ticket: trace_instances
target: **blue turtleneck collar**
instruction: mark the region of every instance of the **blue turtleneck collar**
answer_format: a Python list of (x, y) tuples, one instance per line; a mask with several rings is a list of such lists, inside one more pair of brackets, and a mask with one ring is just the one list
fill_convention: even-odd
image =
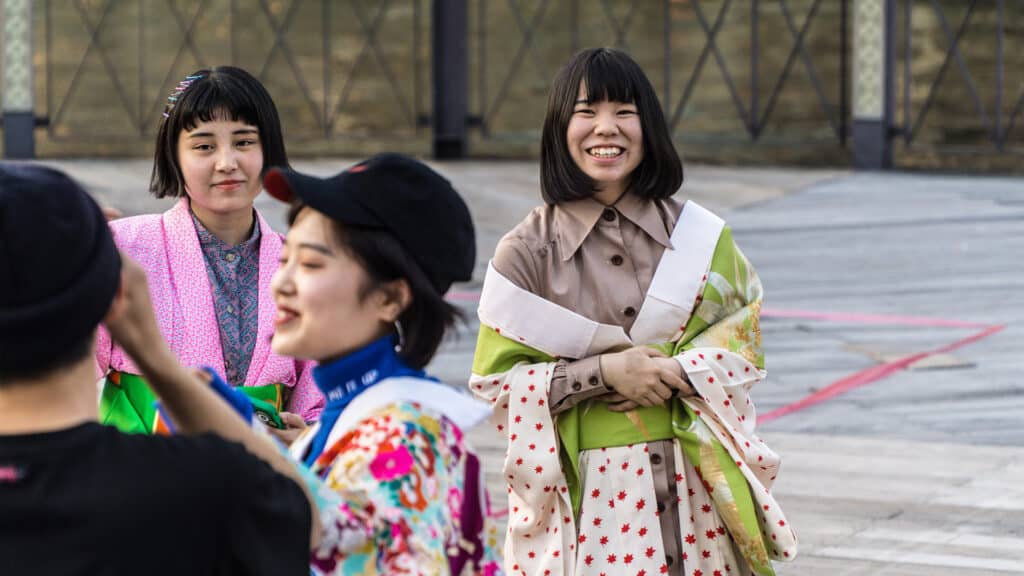
[(394, 338), (389, 334), (352, 353), (329, 363), (318, 365), (313, 371), (314, 380), (326, 399), (326, 404), (320, 419), (320, 427), (315, 436), (305, 459), (306, 464), (310, 466), (326, 447), (326, 441), (335, 423), (342, 412), (359, 394), (382, 380), (395, 377), (428, 378), (424, 371), (411, 368), (396, 354)]

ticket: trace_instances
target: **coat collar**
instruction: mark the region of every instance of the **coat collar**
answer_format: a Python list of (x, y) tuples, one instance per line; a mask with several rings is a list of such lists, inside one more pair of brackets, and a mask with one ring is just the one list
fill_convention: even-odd
[(652, 239), (668, 249), (672, 247), (669, 224), (664, 221), (659, 200), (646, 200), (628, 192), (612, 205), (607, 207), (593, 198), (589, 198), (556, 204), (554, 212), (556, 231), (560, 239), (559, 245), (560, 257), (563, 262), (570, 260), (599, 221), (605, 209), (612, 209), (638, 227)]

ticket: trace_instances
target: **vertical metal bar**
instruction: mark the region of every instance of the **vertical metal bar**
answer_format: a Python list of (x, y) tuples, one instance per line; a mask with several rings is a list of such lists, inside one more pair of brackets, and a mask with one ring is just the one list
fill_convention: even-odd
[(54, 134), (54, 124), (48, 121), (54, 111), (53, 92), (54, 92), (53, 81), (52, 42), (53, 38), (52, 29), (53, 27), (51, 9), (51, 0), (45, 0), (45, 15), (44, 19), (46, 54), (46, 95), (47, 107), (46, 111), (47, 123), (47, 134), (52, 138)]
[(904, 110), (904, 116), (902, 126), (902, 131), (904, 138), (904, 146), (910, 146), (912, 134), (911, 127), (913, 124), (911, 94), (912, 72), (911, 67), (913, 58), (912, 47), (912, 9), (913, 0), (904, 0)]
[(433, 0), (432, 11), (433, 113), (433, 152), (435, 159), (463, 158), (466, 153), (466, 122), (468, 115), (468, 59), (466, 47), (468, 31), (467, 20), (467, 0)]
[[(413, 0), (413, 37), (412, 60), (414, 72), (413, 100), (415, 125), (415, 133), (419, 134), (421, 130), (420, 123), (420, 119), (423, 115), (422, 94), (421, 84), (422, 76), (421, 66), (419, 64), (419, 60), (421, 53), (421, 23), (420, 0)], [(430, 66), (433, 67), (433, 61)]]
[(664, 78), (664, 88), (663, 105), (664, 113), (667, 115), (670, 109), (672, 100), (671, 95), (671, 62), (672, 58), (671, 45), (671, 9), (670, 0), (664, 0), (663, 5), (664, 35), (663, 41), (664, 45), (663, 70)]
[(137, 102), (138, 107), (137, 111), (139, 136), (145, 136), (146, 119), (144, 110), (145, 106), (143, 97), (144, 93), (144, 74), (145, 52), (144, 18), (145, 8), (145, 2), (138, 2), (138, 49), (136, 50), (137, 56)]
[(849, 104), (849, 77), (848, 12), (848, 0), (842, 0), (840, 7), (840, 83), (839, 106), (839, 134), (840, 146), (845, 148), (847, 144), (850, 113)]
[(479, 72), (478, 76), (480, 105), (480, 125), (482, 136), (489, 136), (487, 117), (488, 119), (487, 90), (487, 81), (486, 77), (487, 67), (487, 43), (486, 10), (487, 0), (478, 0), (478, 21), (480, 50), (479, 51)]
[(882, 5), (885, 12), (883, 39), (884, 66), (883, 75), (883, 107), (884, 151), (882, 160), (884, 169), (892, 169), (893, 163), (892, 142), (894, 138), (895, 96), (896, 52), (895, 40), (897, 0), (885, 0)]
[(570, 45), (571, 53), (574, 54), (580, 49), (579, 34), (579, 19), (578, 0), (571, 0), (570, 5), (570, 29), (571, 33), (570, 40)]
[(330, 89), (332, 52), (331, 33), (331, 21), (330, 0), (321, 0), (322, 38), (322, 44), (323, 54), (322, 58), (323, 74), (322, 123), (323, 133), (325, 140), (330, 140), (333, 124), (330, 107), (331, 95)]
[(232, 65), (239, 66), (237, 44), (237, 34), (234, 32), (237, 21), (237, 0), (231, 0), (229, 6), (230, 17), (229, 15), (230, 24), (228, 28), (228, 32), (230, 35), (230, 57)]
[(1001, 126), (1004, 72), (1004, 45), (1005, 23), (1005, 0), (997, 0), (997, 27), (996, 78), (995, 113), (993, 132), (993, 139), (998, 150), (1002, 153), (1005, 139), (1002, 133)]
[(759, 84), (759, 0), (752, 0), (751, 7), (751, 103), (748, 122), (750, 134), (756, 142), (759, 138), (760, 128), (758, 117), (759, 104), (758, 100)]

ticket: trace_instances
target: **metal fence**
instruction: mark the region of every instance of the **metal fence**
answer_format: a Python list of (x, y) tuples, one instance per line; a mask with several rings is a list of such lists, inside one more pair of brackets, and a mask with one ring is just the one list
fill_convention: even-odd
[[(549, 79), (570, 54), (587, 45), (613, 45), (627, 50), (636, 57), (654, 82), (673, 133), (680, 142), (732, 147), (737, 150), (767, 149), (768, 155), (787, 155), (787, 149), (802, 150), (790, 158), (819, 154), (823, 143), (832, 153), (832, 161), (843, 161), (849, 123), (847, 0), (711, 0), (552, 1), (478, 0), (471, 3), (471, 64), (472, 118), (480, 130), (476, 148), (492, 149), (515, 142), (536, 143)], [(807, 45), (812, 35), (817, 45), (831, 48), (812, 52)], [(689, 155), (702, 155), (696, 148)], [(829, 18), (819, 18), (824, 9)]]
[[(845, 0), (193, 0), (37, 0), (32, 3), (35, 44), (35, 115), (45, 129), (36, 132), (40, 156), (138, 155), (149, 150), (166, 96), (181, 77), (198, 68), (227, 63), (248, 68), (268, 86), (280, 110), (293, 154), (364, 154), (383, 149), (429, 154), (441, 110), (433, 103), (467, 102), (454, 107), (455, 123), (466, 114), (463, 129), (469, 156), (535, 156), (550, 80), (564, 60), (583, 46), (612, 45), (626, 49), (640, 62), (654, 83), (673, 134), (688, 158), (729, 163), (756, 162), (842, 164), (850, 162), (851, 2)], [(1017, 169), (1024, 139), (1024, 0), (881, 0), (895, 15), (888, 81), (896, 88), (893, 108), (885, 113), (898, 167), (928, 166)], [(455, 31), (444, 58), (439, 56), (436, 30)], [(453, 72), (467, 81), (449, 85), (439, 79)], [(465, 13), (464, 21), (446, 18), (451, 8)], [(460, 57), (450, 61), (451, 49), (464, 50), (465, 72)]]
[(357, 141), (347, 146), (358, 149), (366, 139), (381, 140), (393, 145), (419, 138), (421, 150), (427, 140), (421, 125), (430, 114), (426, 84), (429, 80), (428, 29), (421, 0), (383, 0), (376, 2), (317, 0), (296, 0), (289, 3), (267, 0), (142, 0), (130, 2), (114, 0), (46, 0), (37, 3), (37, 30), (42, 32), (44, 60), (36, 93), (47, 121), (46, 137), (52, 148), (74, 151), (78, 148), (130, 152), (131, 142), (149, 142), (155, 132), (166, 97), (180, 79), (193, 70), (221, 64), (234, 64), (248, 69), (266, 85), (280, 107), (288, 140), (312, 151), (346, 148), (337, 141)]
[(961, 166), (967, 160), (976, 165), (1015, 168), (1024, 149), (1024, 127), (1021, 120), (1024, 110), (1024, 42), (1020, 23), (1024, 18), (1024, 3), (1004, 0), (972, 0), (955, 3), (932, 0), (901, 0), (900, 5), (899, 53), (892, 56), (901, 62), (898, 68), (900, 89), (898, 96), (897, 125), (893, 127), (893, 135), (904, 146), (897, 159), (901, 165)]

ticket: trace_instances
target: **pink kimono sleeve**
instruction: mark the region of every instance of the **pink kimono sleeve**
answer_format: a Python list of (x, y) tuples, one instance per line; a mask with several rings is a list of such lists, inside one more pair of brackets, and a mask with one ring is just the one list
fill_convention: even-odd
[(287, 411), (297, 414), (307, 422), (318, 421), (324, 406), (324, 398), (315, 383), (312, 374), (315, 362), (296, 361), (297, 380), (286, 407)]
[(108, 371), (110, 367), (113, 351), (113, 341), (107, 329), (101, 324), (97, 330), (94, 360), (95, 362), (96, 376), (97, 380), (104, 377)]

